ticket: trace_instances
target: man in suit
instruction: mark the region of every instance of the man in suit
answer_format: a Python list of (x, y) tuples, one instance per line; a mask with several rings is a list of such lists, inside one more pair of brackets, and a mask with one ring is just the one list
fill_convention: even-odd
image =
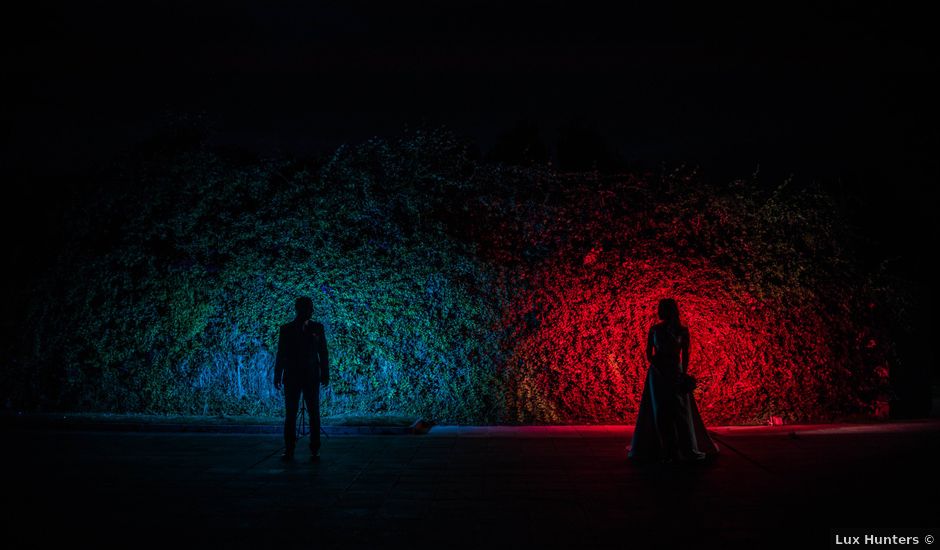
[(319, 459), (320, 436), (319, 385), (327, 386), (329, 382), (328, 355), (323, 324), (311, 320), (314, 305), (309, 297), (298, 297), (295, 303), (296, 316), (293, 321), (280, 327), (278, 346), (275, 365), (275, 387), (279, 392), (283, 386), (285, 394), (286, 414), (284, 427), (285, 451), (281, 460), (292, 460), (296, 441), (296, 421), (299, 405), (299, 400), (302, 393), (310, 419), (310, 447), (312, 460)]

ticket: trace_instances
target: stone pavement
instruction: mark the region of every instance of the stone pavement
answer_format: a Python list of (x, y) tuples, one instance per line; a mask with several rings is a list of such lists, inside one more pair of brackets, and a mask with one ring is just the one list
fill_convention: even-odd
[(7, 531), (18, 541), (6, 548), (48, 547), (58, 538), (77, 548), (164, 546), (175, 548), (471, 548), (486, 547), (655, 548), (826, 548), (829, 526), (936, 526), (940, 424), (934, 420), (893, 424), (711, 429), (723, 452), (711, 463), (692, 466), (637, 466), (624, 460), (629, 427), (436, 427), (427, 434), (403, 436), (353, 435), (324, 438), (321, 462), (311, 464), (303, 441), (294, 464), (280, 463), (281, 438), (271, 434), (137, 433), (5, 429), (3, 463)]

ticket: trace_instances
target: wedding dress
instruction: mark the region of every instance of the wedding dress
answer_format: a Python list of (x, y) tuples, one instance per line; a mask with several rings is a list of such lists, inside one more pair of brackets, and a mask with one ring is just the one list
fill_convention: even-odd
[(664, 322), (656, 325), (650, 330), (647, 354), (651, 361), (645, 382), (633, 437), (628, 449), (628, 457), (635, 460), (654, 460), (673, 461), (700, 460), (719, 451), (718, 447), (709, 436), (699, 413), (693, 394), (677, 391), (676, 384), (679, 377), (684, 371), (681, 354), (688, 354), (689, 338), (688, 328), (678, 325), (673, 325)]

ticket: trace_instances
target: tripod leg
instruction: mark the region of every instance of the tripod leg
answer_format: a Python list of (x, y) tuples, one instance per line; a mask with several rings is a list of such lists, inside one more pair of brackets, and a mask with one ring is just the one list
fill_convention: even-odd
[(303, 398), (300, 401), (300, 407), (298, 411), (298, 415), (297, 430), (296, 439), (300, 439), (307, 434), (306, 421), (306, 409)]

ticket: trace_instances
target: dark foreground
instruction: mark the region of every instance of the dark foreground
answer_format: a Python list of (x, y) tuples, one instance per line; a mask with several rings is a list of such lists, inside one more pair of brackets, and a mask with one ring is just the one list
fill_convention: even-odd
[(2, 454), (8, 536), (18, 540), (10, 548), (51, 546), (54, 538), (79, 548), (165, 546), (179, 548), (283, 547), (298, 548), (610, 547), (615, 548), (769, 547), (827, 548), (830, 526), (932, 526), (938, 516), (936, 490), (940, 481), (940, 422), (925, 422), (832, 428), (714, 429), (722, 454), (712, 463), (690, 467), (638, 466), (625, 461), (624, 447), (630, 430), (614, 428), (433, 429), (429, 434), (414, 436), (334, 436), (323, 441), (322, 461), (311, 464), (303, 441), (294, 464), (279, 462), (280, 437), (272, 435), (63, 432), (8, 429)]

